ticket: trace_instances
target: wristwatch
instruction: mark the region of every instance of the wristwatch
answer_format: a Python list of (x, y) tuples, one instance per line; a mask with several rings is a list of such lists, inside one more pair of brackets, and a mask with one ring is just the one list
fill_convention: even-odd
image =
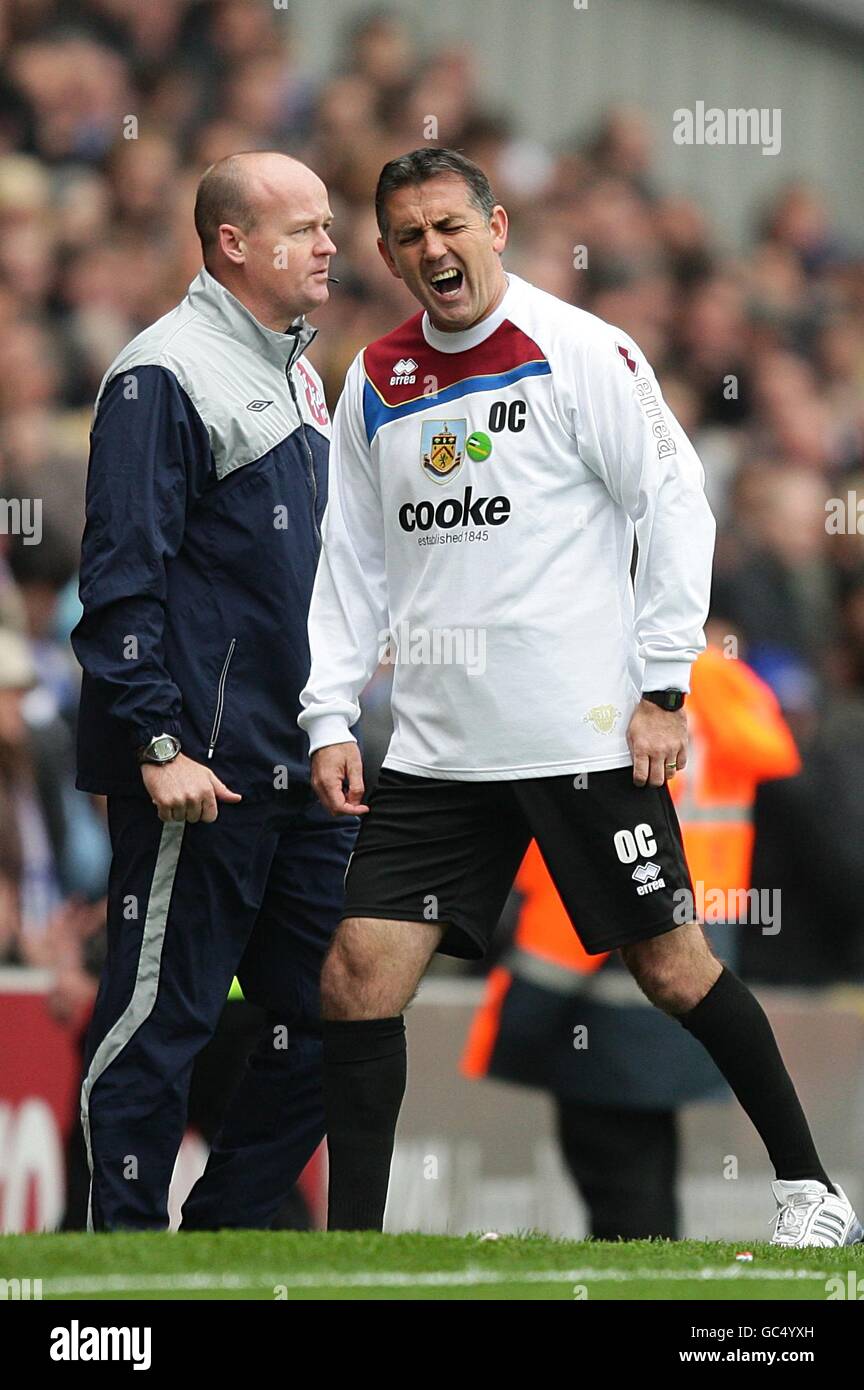
[(642, 698), (655, 704), (662, 709), (673, 713), (683, 708), (685, 701), (685, 694), (680, 689), (670, 688), (663, 690), (643, 691)]
[(172, 735), (165, 733), (156, 735), (144, 746), (138, 749), (136, 755), (139, 764), (148, 763), (159, 765), (167, 764), (175, 759), (181, 751), (180, 741)]

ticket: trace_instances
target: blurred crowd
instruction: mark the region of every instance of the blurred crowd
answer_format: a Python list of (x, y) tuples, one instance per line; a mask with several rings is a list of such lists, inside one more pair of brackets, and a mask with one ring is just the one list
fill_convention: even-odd
[[(0, 960), (51, 968), (59, 1018), (82, 1018), (95, 988), (108, 857), (102, 806), (74, 789), (73, 748), (78, 679), (67, 636), (77, 620), (76, 569), (92, 405), (104, 370), (124, 343), (181, 299), (201, 260), (191, 218), (195, 187), (207, 164), (234, 151), (271, 147), (303, 158), (324, 178), (331, 192), (340, 283), (315, 321), (321, 331), (311, 353), (335, 405), (347, 365), (361, 346), (414, 312), (415, 305), (377, 256), (372, 194), (382, 162), (426, 142), (460, 147), (483, 166), (513, 222), (506, 267), (630, 332), (655, 367), (668, 400), (702, 456), (719, 531), (713, 611), (778, 695), (803, 750), (804, 774), (760, 796), (755, 884), (784, 888), (784, 931), (752, 945), (750, 972), (758, 978), (807, 982), (864, 978), (864, 669), (864, 516), (858, 533), (854, 503), (864, 496), (864, 250), (843, 240), (818, 189), (793, 182), (753, 212), (752, 235), (743, 255), (720, 247), (699, 205), (654, 175), (652, 122), (636, 109), (610, 108), (598, 126), (548, 147), (526, 138), (505, 115), (478, 100), (477, 55), (467, 47), (423, 46), (399, 16), (376, 10), (335, 34), (332, 72), (319, 82), (302, 71), (289, 9), (262, 0), (9, 0), (0, 17), (0, 328), (5, 356), (0, 382)], [(826, 526), (830, 498), (844, 499), (845, 527)]]

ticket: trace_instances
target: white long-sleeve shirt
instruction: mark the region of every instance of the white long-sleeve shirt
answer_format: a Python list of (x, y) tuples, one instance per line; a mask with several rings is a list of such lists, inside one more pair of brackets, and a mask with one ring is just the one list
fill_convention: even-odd
[[(703, 648), (715, 527), (704, 493), (702, 464), (666, 406), (652, 371), (628, 335), (510, 274), (506, 293), (494, 313), (467, 331), (442, 334), (421, 312), (359, 354), (349, 369), (333, 423), (329, 499), (309, 619), (312, 664), (299, 723), (309, 733), (311, 750), (351, 739), (361, 692), (390, 642), (395, 661), (392, 701), (394, 731), (384, 766), (417, 775), (462, 780), (507, 780), (616, 768), (633, 762), (624, 735), (642, 690), (689, 687), (689, 667)], [(630, 578), (634, 526), (639, 548), (635, 581)]]

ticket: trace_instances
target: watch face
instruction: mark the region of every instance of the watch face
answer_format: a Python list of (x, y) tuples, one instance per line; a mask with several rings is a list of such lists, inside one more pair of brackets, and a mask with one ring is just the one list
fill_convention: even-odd
[(677, 711), (683, 707), (685, 699), (683, 692), (673, 689), (659, 691), (646, 692), (644, 697), (667, 711)]
[(156, 739), (151, 746), (150, 752), (150, 756), (157, 761), (167, 761), (172, 759), (177, 750), (176, 742), (173, 737), (165, 735)]

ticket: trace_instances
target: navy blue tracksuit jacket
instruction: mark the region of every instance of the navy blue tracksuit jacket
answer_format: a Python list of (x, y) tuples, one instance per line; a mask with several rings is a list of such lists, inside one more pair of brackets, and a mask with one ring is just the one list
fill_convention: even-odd
[[(249, 998), (267, 1008), (269, 1020), (201, 1179), (184, 1208), (184, 1226), (266, 1226), (323, 1134), (318, 1001), (319, 965), (340, 913), (343, 878), (357, 823), (336, 822), (318, 806), (309, 786), (308, 744), (296, 721), (310, 664), (306, 625), (326, 500), (329, 421), (319, 378), (303, 355), (316, 332), (301, 321), (283, 333), (268, 329), (203, 268), (180, 305), (134, 339), (112, 364), (100, 388), (91, 440), (80, 586), (84, 614), (71, 639), (83, 671), (78, 737), (78, 786), (107, 796), (113, 857), (109, 888), (108, 955), (87, 1046), (81, 1115), (91, 1164), (91, 1220), (95, 1228), (162, 1227), (167, 1223), (167, 1190), (183, 1128), (191, 1064), (215, 1027), (235, 972)], [(209, 766), (244, 801), (220, 806), (215, 824), (161, 824), (144, 788), (134, 750), (162, 731), (179, 736), (185, 754)]]

